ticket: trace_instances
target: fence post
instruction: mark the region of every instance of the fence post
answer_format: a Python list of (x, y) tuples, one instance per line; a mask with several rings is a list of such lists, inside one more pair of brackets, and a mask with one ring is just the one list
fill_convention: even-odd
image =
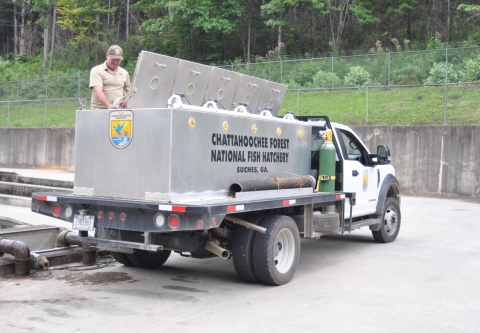
[(11, 127), (10, 126), (10, 101), (8, 101), (7, 104), (7, 128)]
[(81, 97), (81, 82), (80, 71), (78, 71), (78, 99), (82, 98)]
[(17, 79), (16, 84), (16, 103), (18, 107), (19, 92), (19, 86), (18, 82), (19, 82)]
[(44, 128), (46, 127), (46, 123), (47, 107), (48, 90), (48, 80), (49, 79), (45, 78), (45, 95), (44, 112)]
[(366, 86), (366, 125), (368, 125), (368, 86)]
[(234, 71), (233, 64), (230, 60), (229, 61), (231, 64), (231, 70)]
[(282, 59), (280, 55), (278, 55), (278, 56), (280, 60), (280, 81), (282, 82), (279, 82), (283, 84), (283, 66)]
[(445, 48), (446, 56), (445, 78), (444, 101), (444, 125), (447, 125), (447, 121), (448, 101), (448, 70), (449, 72), (448, 63), (448, 47), (446, 44)]
[(300, 89), (298, 89), (297, 92), (297, 110), (296, 110), (297, 112), (296, 113), (298, 117), (299, 109), (299, 97), (300, 99), (299, 94)]
[(391, 59), (390, 48), (388, 51), (388, 76), (387, 80), (388, 79), (387, 85), (388, 87), (390, 86), (391, 76), (390, 78), (391, 74)]
[(333, 53), (331, 53), (331, 57), (332, 61), (331, 59), (332, 76), (332, 91), (333, 93), (334, 85), (334, 58)]

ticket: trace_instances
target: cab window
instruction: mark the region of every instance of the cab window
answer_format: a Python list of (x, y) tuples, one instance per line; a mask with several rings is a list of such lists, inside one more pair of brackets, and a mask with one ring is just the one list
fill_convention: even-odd
[(368, 156), (367, 152), (354, 135), (347, 131), (337, 129), (337, 132), (343, 156), (345, 160), (355, 160), (368, 167)]

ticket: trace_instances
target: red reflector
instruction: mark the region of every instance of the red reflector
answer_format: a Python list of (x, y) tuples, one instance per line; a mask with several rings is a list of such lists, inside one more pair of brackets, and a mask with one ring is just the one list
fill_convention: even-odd
[(39, 196), (37, 196), (37, 200), (42, 201), (47, 201), (47, 196), (41, 195)]
[(177, 212), (184, 212), (186, 211), (186, 207), (182, 206), (172, 206), (172, 211)]
[(217, 224), (217, 220), (214, 216), (211, 220), (211, 224), (215, 226)]
[(99, 218), (103, 218), (103, 213), (104, 212), (100, 211), (98, 212), (97, 213), (97, 217)]
[(176, 215), (171, 215), (169, 218), (169, 225), (173, 228), (177, 228), (179, 225), (179, 217)]
[(283, 200), (283, 205), (286, 206), (290, 204), (290, 201), (288, 200)]
[(58, 217), (61, 213), (61, 207), (58, 205), (54, 205), (52, 211), (53, 211), (53, 215), (56, 217)]
[(336, 199), (340, 199), (341, 197), (341, 195), (337, 194), (336, 197)]
[(197, 226), (198, 228), (202, 228), (204, 226), (204, 222), (202, 220), (198, 220), (197, 222)]
[(123, 222), (124, 221), (126, 220), (126, 214), (125, 213), (121, 213), (120, 218)]
[(114, 219), (115, 217), (114, 213), (112, 212), (110, 212), (109, 215), (109, 219)]
[(232, 212), (236, 211), (236, 206), (227, 206), (227, 212)]

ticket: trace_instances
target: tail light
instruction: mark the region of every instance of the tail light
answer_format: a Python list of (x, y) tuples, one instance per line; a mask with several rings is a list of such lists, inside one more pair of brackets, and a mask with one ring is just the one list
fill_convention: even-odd
[(176, 228), (180, 225), (179, 224), (180, 221), (178, 216), (173, 214), (174, 215), (170, 215), (169, 220), (169, 224), (171, 228)]

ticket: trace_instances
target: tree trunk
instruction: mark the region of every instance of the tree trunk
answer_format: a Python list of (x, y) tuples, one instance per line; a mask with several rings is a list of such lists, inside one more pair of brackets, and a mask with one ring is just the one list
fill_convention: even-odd
[(15, 2), (13, 2), (14, 16), (14, 32), (13, 43), (14, 57), (15, 59), (18, 55), (18, 31), (17, 12), (17, 3)]
[(129, 36), (129, 24), (130, 8), (130, 0), (127, 0), (126, 11), (126, 36), (125, 40), (128, 40)]
[(26, 54), (25, 43), (25, 1), (22, 1), (21, 10), (21, 18), (20, 31), (19, 50), (19, 54)]
[(430, 17), (431, 22), (430, 29), (431, 29), (430, 33), (430, 37), (433, 36), (435, 36), (436, 28), (436, 21), (435, 14), (436, 9), (435, 8), (436, 0), (433, 0), (432, 3), (432, 11)]
[(280, 52), (280, 46), (282, 42), (282, 27), (280, 24), (278, 27), (278, 48)]
[[(108, 13), (107, 16), (107, 28), (111, 27), (110, 26), (110, 13)], [(108, 3), (108, 8), (110, 11), (111, 5), (111, 0), (109, 0)]]
[(445, 42), (449, 42), (450, 40), (450, 2), (452, 1), (448, 0), (447, 0), (446, 5), (447, 6), (446, 11), (446, 29), (445, 38)]
[(52, 64), (53, 55), (55, 40), (55, 36), (56, 18), (56, 7), (54, 3), (53, 8), (53, 14), (52, 27), (51, 42), (50, 57), (49, 66), (49, 70), (51, 70)]
[(44, 31), (43, 36), (44, 34), (43, 49), (44, 49), (43, 56), (43, 71), (46, 71), (48, 67), (48, 58), (49, 42), (48, 44), (49, 36), (49, 32), (50, 16), (50, 12), (46, 12), (48, 13), (45, 13), (45, 24)]
[(247, 63), (250, 63), (250, 54), (251, 36), (251, 20), (249, 19), (248, 23), (248, 27), (247, 44)]

